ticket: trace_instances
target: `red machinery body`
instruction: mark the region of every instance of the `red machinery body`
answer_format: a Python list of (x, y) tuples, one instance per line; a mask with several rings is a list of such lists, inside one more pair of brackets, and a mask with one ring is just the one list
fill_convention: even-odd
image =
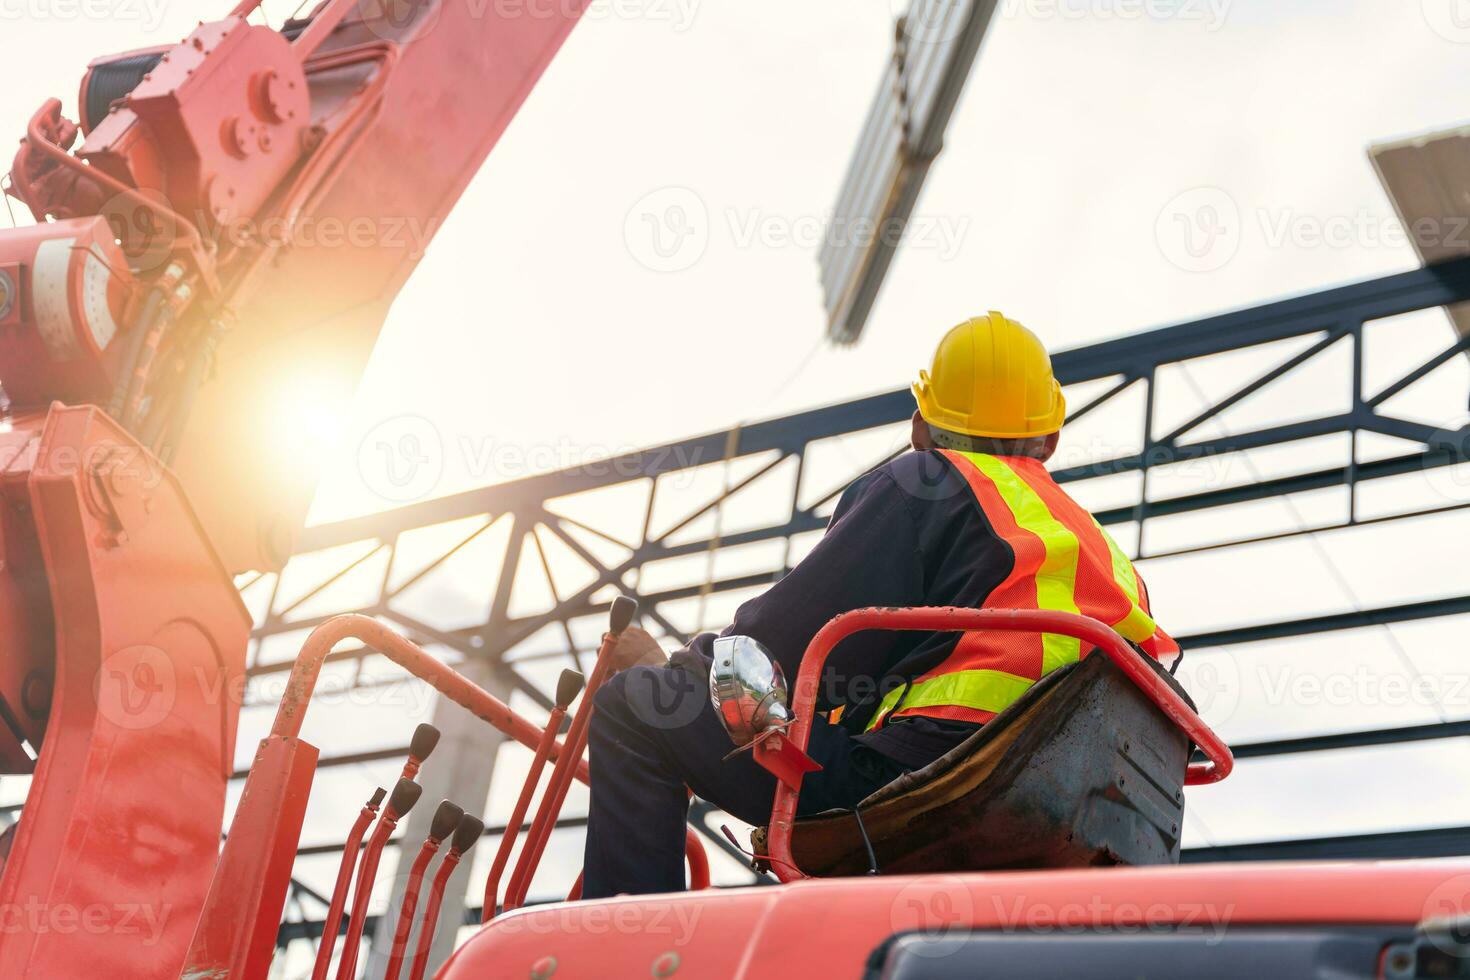
[[(0, 841), (0, 977), (179, 977), (203, 916), (235, 917), (220, 957), (258, 977), (270, 952), (237, 959), (275, 935), (280, 908), (247, 914), (231, 886), (253, 889), (289, 873), (292, 853), (271, 850), (262, 867), (215, 874), (251, 625), (231, 575), (278, 567), (289, 554), (316, 482), (316, 458), (285, 459), (270, 425), (283, 373), (307, 371), (319, 393), (342, 404), (351, 396), (390, 305), (444, 219), (587, 5), (576, 0), (542, 11), (463, 0), (329, 0), (277, 29), (247, 21), (257, 4), (245, 0), (221, 19), (203, 22), (179, 43), (93, 60), (81, 84), (80, 125), (64, 118), (59, 100), (47, 100), (30, 119), (10, 174), (10, 192), (39, 222), (0, 234), (0, 651), (0, 773), (35, 773), (19, 822)], [(243, 806), (231, 833), (283, 840), (298, 831), (316, 751), (293, 737), (263, 745), (247, 797), (272, 796), (271, 813)]]
[[(174, 465), (214, 545), (231, 571), (277, 568), (289, 554), (316, 482), (317, 459), (282, 459), (279, 435), (269, 430), (284, 375), (310, 365), (314, 392), (339, 405), (349, 400), (391, 303), (456, 201), (591, 0), (571, 0), (544, 9), (461, 0), (394, 0), (357, 6), (354, 0), (329, 0), (278, 30), (245, 21), (256, 4), (243, 0), (227, 18), (202, 24), (177, 45), (94, 59), (81, 86), (82, 126), (65, 119), (54, 99), (33, 117), (11, 172), (14, 194), (39, 218), (107, 217), (133, 275), (130, 312), (138, 318), (149, 290), (163, 287), (169, 318), (146, 349), (158, 351), (152, 372), (144, 371), (126, 425)], [(27, 389), (16, 405), (57, 397), (106, 404), (113, 379), (92, 373), (87, 384)], [(0, 235), (0, 267), (35, 242), (4, 243), (14, 232)], [(118, 340), (152, 333), (142, 321), (118, 323)], [(63, 238), (57, 224), (24, 234)], [(84, 134), (76, 155), (66, 152)]]
[[(1123, 937), (1161, 936), (1178, 927), (1199, 932), (1200, 943), (1260, 926), (1368, 925), (1397, 927), (1407, 936), (1427, 917), (1464, 911), (1470, 862), (1452, 860), (1397, 863), (1214, 865), (1192, 867), (1012, 872), (810, 880), (773, 888), (752, 888), (549, 906), (515, 911), (491, 923), (459, 949), (439, 974), (440, 980), (478, 980), (485, 977), (553, 976), (561, 978), (673, 976), (680, 980), (870, 976), (870, 957), (893, 936), (1032, 936), (1060, 945), (1089, 933)], [(942, 968), (944, 948), (936, 944), (931, 965)], [(1074, 970), (1049, 974), (1075, 977)]]
[(0, 932), (0, 977), (177, 976), (215, 861), (233, 752), (249, 619), (224, 569), (207, 544), (176, 480), (98, 409), (59, 407), (14, 419), (0, 440), (6, 523), (5, 632), (4, 715), (21, 723), (3, 735), (9, 772), (30, 770), (21, 739), (39, 752), (29, 795), (0, 877), (0, 906), (19, 919)]
[(160, 55), (159, 62), (130, 93), (92, 128), (77, 156), (131, 186), (160, 194), (174, 210), (190, 218), (197, 227), (215, 227), (235, 217), (255, 215), (308, 149), (304, 136), (311, 122), (308, 85), (300, 58), (282, 33), (235, 16), (199, 25), (182, 43)]

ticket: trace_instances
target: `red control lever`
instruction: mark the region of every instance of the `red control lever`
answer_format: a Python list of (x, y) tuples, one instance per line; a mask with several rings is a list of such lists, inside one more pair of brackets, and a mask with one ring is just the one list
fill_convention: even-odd
[(315, 963), (312, 974), (312, 980), (325, 980), (340, 927), (341, 919), (357, 856), (368, 827), (376, 816), (380, 805), (387, 793), (381, 787), (376, 789), (372, 797), (360, 812), (347, 837), (324, 925)]
[(484, 823), (478, 818), (465, 813), (454, 833), (451, 845), (432, 882), (409, 980), (423, 980), (426, 970), (444, 894), (450, 877), (464, 855), (479, 841), (484, 830)]

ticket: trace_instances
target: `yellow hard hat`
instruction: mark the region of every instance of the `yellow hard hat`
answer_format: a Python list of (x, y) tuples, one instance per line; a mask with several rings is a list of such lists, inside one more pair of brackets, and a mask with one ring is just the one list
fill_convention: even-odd
[(1039, 339), (1019, 323), (993, 311), (986, 316), (975, 317), (951, 329), (939, 343), (930, 370), (921, 372), (913, 390), (922, 417), (933, 426), (965, 435), (1011, 440), (1057, 433), (1065, 420), (1066, 401), (1054, 376), (1047, 351)]

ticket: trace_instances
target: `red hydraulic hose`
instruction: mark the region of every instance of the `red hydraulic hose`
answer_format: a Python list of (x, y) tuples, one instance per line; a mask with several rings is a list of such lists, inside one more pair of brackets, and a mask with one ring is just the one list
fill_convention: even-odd
[(400, 779), (395, 788), (362, 856), (354, 890), (352, 911), (345, 943), (336, 975), (337, 980), (352, 980), (354, 974), (367, 915), (367, 909), (382, 851), (399, 820), (410, 811), (422, 792), (422, 787), (413, 781)]
[(593, 708), (592, 699), (610, 671), (612, 655), (622, 633), (630, 624), (638, 608), (636, 601), (620, 595), (612, 605), (609, 631), (603, 636), (594, 667), (583, 696), (581, 709), (576, 712), (566, 739), (567, 751), (558, 759), (507, 890), (505, 909), (510, 910), (524, 903), (525, 897), (573, 778), (571, 762), (582, 758), (587, 743), (589, 723)]
[(578, 672), (566, 669), (559, 680), (556, 699), (541, 740), (538, 744), (521, 792), (501, 839), (485, 888), (482, 912), (482, 925), (495, 916), (499, 900), (499, 885), (513, 847), (518, 837), (535, 790), (550, 754), (552, 744), (570, 705), (582, 688), (584, 680)]
[(461, 859), (480, 839), (484, 830), (483, 821), (467, 813), (462, 817), (448, 850), (433, 880), (420, 929), (418, 944), (409, 974), (409, 980), (422, 980), (425, 975), (444, 895), (448, 881)]
[(363, 837), (375, 817), (386, 793), (380, 786), (374, 793), (371, 799), (361, 810), (346, 839), (338, 873), (323, 926), (322, 936), (312, 974), (312, 980), (325, 980), (330, 964), (353, 871)]
[(398, 980), (411, 932), (425, 873), (429, 864), (443, 840), (456, 830), (464, 815), (463, 810), (451, 801), (446, 800), (441, 802), (432, 819), (430, 830), (411, 867), (405, 885), (401, 907), (383, 980)]

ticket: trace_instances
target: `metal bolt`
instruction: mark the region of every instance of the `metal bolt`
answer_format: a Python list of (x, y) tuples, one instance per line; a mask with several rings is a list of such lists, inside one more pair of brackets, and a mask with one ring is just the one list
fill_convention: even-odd
[(656, 978), (666, 978), (671, 976), (680, 968), (681, 960), (678, 954), (674, 952), (666, 952), (655, 959), (651, 968), (651, 975)]
[(555, 957), (549, 956), (536, 961), (532, 966), (530, 972), (530, 980), (547, 980), (555, 974), (558, 964)]

